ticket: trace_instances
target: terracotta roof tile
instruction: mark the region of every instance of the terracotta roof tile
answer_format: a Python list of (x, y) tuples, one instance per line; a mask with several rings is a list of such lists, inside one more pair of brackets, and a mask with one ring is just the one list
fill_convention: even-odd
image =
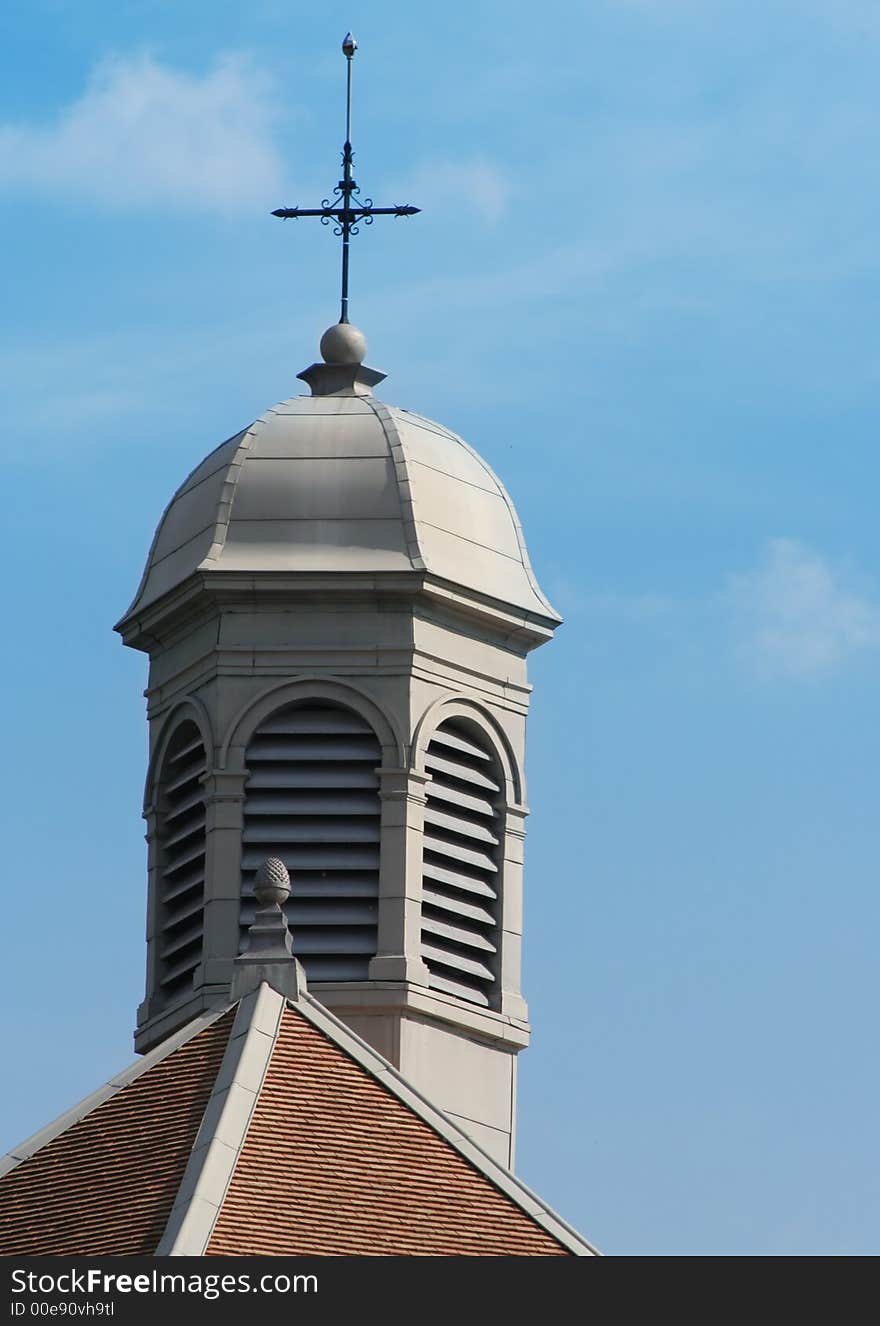
[(0, 1255), (145, 1255), (153, 1252), (164, 1229), (221, 1062), (232, 1023), (231, 1012), (203, 1030), (64, 1131), (0, 1179)]
[(207, 1249), (207, 1255), (373, 1255), (528, 1256), (571, 1255), (563, 1246), (427, 1124), (300, 1014), (288, 1007), (283, 1016), (278, 1037), (247, 1136)]

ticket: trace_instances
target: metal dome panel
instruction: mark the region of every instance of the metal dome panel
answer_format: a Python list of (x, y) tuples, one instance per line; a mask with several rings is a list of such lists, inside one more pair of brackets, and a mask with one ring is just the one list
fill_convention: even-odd
[(211, 454), (189, 477), (167, 508), (157, 532), (138, 594), (127, 615), (146, 607), (199, 572), (353, 572), (417, 571), (553, 622), (559, 619), (534, 580), (514, 506), (493, 471), (462, 439), (430, 420), (363, 395), (300, 396), (281, 403)]

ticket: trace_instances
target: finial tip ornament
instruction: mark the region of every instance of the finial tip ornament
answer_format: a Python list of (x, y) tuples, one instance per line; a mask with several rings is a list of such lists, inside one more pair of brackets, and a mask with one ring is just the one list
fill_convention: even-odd
[(258, 902), (262, 907), (274, 903), (282, 905), (290, 895), (291, 890), (289, 873), (283, 862), (278, 857), (269, 857), (262, 862), (257, 871), (254, 880), (254, 891)]
[(276, 857), (268, 857), (258, 866), (253, 885), (257, 905), (244, 948), (235, 961), (231, 991), (232, 1001), (237, 1001), (266, 983), (288, 999), (298, 1000), (306, 989), (305, 977), (301, 966), (293, 954), (292, 938), (282, 906), (290, 895), (290, 877), (283, 861)]
[(366, 356), (367, 345), (365, 336), (358, 328), (348, 322), (340, 322), (327, 329), (320, 340), (320, 352), (326, 364), (345, 365), (361, 364)]
[(351, 59), (358, 48), (358, 42), (349, 31), (342, 42), (342, 50), (348, 59)]

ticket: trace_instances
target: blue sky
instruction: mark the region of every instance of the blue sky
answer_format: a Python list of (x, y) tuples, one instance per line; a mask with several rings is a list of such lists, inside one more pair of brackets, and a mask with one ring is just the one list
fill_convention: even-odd
[(337, 309), (338, 247), (320, 226), (272, 221), (272, 207), (320, 200), (337, 180), (346, 27), (358, 35), (354, 135), (359, 181), (377, 200), (416, 202), (421, 217), (377, 226), (354, 241), (351, 317), (366, 330), (385, 399), (444, 421), (487, 456), (515, 498), (542, 586), (567, 619), (555, 642), (533, 655), (525, 978), (536, 1036), (521, 1064), (520, 1174), (608, 1253), (877, 1253), (880, 1249), (876, 1024), (880, 606), (877, 439), (880, 14), (872, 0), (612, 0), (464, 5), (229, 3), (7, 1), (0, 19), (0, 176), (6, 292), (0, 324), (5, 437), (4, 926), (0, 1021), (14, 1085), (0, 1100), (0, 1151), (46, 1121), (126, 1063), (142, 983), (144, 863), (140, 802), (145, 759), (144, 662), (110, 631), (132, 596), (163, 503), (204, 453), (289, 393)]

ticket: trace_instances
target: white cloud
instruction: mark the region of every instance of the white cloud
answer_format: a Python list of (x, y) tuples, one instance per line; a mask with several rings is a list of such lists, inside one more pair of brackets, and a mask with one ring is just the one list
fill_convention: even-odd
[(487, 225), (495, 225), (507, 209), (510, 191), (506, 176), (498, 165), (482, 156), (464, 160), (432, 160), (423, 162), (403, 183), (392, 185), (397, 202), (417, 201), (419, 205), (434, 212), (453, 209), (460, 210), (463, 203)]
[(229, 211), (278, 197), (282, 166), (271, 139), (272, 117), (269, 79), (240, 58), (225, 57), (201, 77), (164, 66), (146, 55), (108, 60), (96, 69), (83, 95), (64, 109), (52, 125), (0, 124), (0, 188), (28, 188), (54, 195), (71, 194), (120, 210), (166, 207), (213, 207)]
[(743, 658), (767, 677), (812, 677), (827, 674), (860, 650), (880, 648), (880, 606), (848, 586), (819, 554), (793, 539), (779, 538), (768, 541), (761, 566), (753, 573), (732, 577), (730, 590)]

